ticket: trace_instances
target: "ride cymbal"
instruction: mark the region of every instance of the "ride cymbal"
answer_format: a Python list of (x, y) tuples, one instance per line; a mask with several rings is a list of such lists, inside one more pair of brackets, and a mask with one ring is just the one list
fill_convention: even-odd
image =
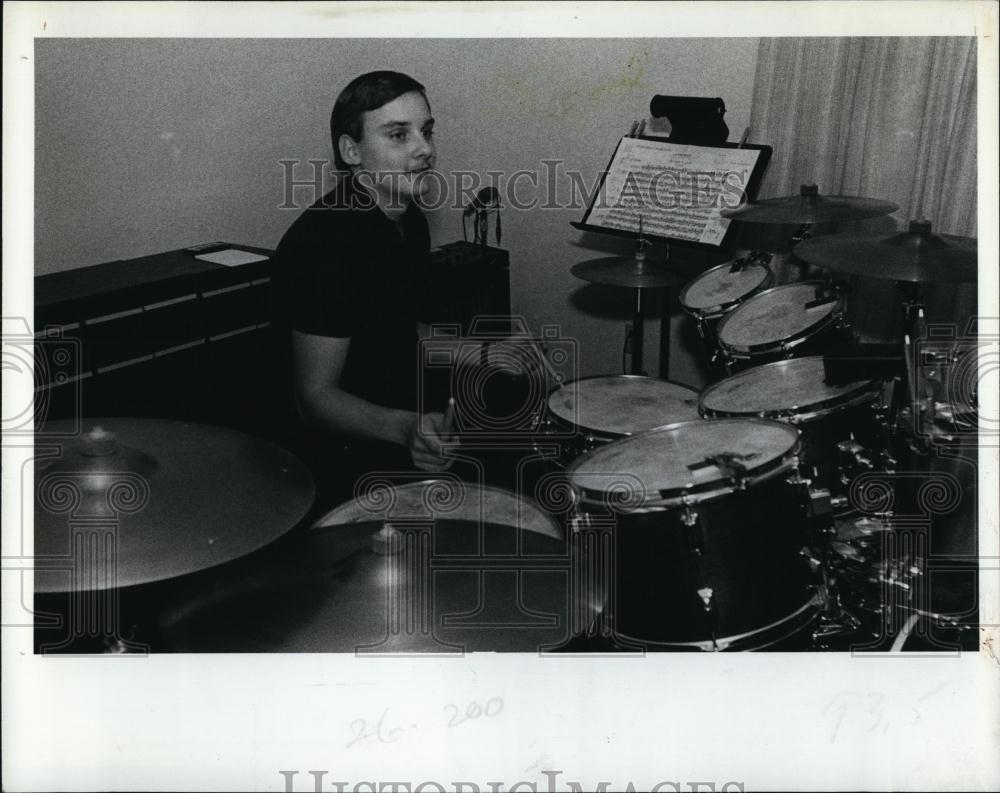
[(817, 185), (802, 185), (799, 195), (781, 197), (749, 203), (730, 209), (724, 209), (719, 213), (723, 217), (750, 223), (771, 224), (814, 224), (868, 219), (889, 214), (899, 209), (898, 204), (865, 197), (837, 195), (831, 196), (819, 195)]
[(978, 273), (977, 240), (973, 238), (932, 234), (930, 222), (923, 220), (910, 221), (909, 231), (888, 235), (835, 234), (802, 241), (794, 250), (795, 255), (808, 263), (834, 271), (895, 281), (960, 283), (976, 281)]

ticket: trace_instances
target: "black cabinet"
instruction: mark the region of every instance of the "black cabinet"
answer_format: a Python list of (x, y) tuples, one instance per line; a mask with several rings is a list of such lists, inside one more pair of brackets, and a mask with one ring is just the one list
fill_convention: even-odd
[(177, 251), (36, 277), (35, 287), (36, 420), (108, 415), (170, 418), (230, 426), (280, 441), (291, 418), (286, 378), (275, 374), (286, 370), (285, 351), (272, 326), (270, 308), (271, 250), (234, 246), (269, 258), (261, 261), (230, 267), (199, 260)]

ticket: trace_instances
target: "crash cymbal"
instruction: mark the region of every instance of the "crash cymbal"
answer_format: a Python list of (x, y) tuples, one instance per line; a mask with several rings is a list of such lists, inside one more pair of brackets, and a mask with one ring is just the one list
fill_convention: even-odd
[(273, 557), (256, 562), (253, 569), (221, 576), (211, 593), (199, 592), (165, 610), (160, 630), (171, 649), (184, 652), (326, 652), (455, 654), (472, 650), (536, 652), (563, 642), (570, 636), (571, 614), (581, 614), (586, 625), (596, 614), (568, 585), (570, 556), (567, 543), (535, 532), (465, 520), (429, 521), (389, 528), (379, 520), (316, 529), (293, 536)]
[(775, 198), (749, 203), (730, 209), (724, 209), (719, 213), (723, 217), (750, 223), (773, 224), (813, 224), (859, 220), (883, 216), (895, 211), (899, 208), (897, 204), (870, 198), (838, 195), (832, 196), (819, 195), (817, 185), (802, 185), (798, 195)]
[(643, 257), (634, 256), (630, 257), (603, 257), (578, 263), (571, 268), (571, 272), (577, 277), (590, 282), (605, 285), (633, 288), (656, 288), (673, 286), (687, 281), (688, 277), (671, 272), (660, 262)]
[(977, 279), (977, 239), (957, 236), (933, 234), (929, 221), (919, 220), (910, 222), (908, 231), (889, 235), (871, 235), (837, 234), (805, 240), (795, 248), (794, 254), (808, 263), (834, 271), (889, 280), (912, 282), (944, 282), (948, 283), (973, 282)]
[(78, 436), (74, 421), (48, 422), (36, 436), (35, 485), (35, 586), (39, 593), (94, 591), (159, 581), (206, 569), (246, 555), (283, 535), (302, 519), (314, 500), (313, 476), (299, 459), (274, 444), (230, 429), (173, 421), (131, 418), (86, 419)]

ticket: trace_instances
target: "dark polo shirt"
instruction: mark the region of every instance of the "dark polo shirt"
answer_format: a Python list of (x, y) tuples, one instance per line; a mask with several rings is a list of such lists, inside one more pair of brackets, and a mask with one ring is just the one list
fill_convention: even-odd
[(275, 279), (278, 322), (290, 329), (319, 336), (350, 338), (350, 346), (340, 385), (344, 390), (385, 407), (413, 410), (418, 408), (419, 341), (416, 321), (424, 316), (430, 238), (426, 220), (420, 209), (412, 203), (398, 221), (391, 220), (376, 206), (370, 196), (345, 177), (331, 192), (302, 213), (287, 231), (277, 249)]

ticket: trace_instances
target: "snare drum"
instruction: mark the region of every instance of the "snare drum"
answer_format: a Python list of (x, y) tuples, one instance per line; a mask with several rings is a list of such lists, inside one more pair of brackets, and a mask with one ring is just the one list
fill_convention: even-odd
[(685, 386), (665, 380), (635, 375), (601, 375), (571, 381), (550, 391), (547, 400), (547, 412), (544, 435), (558, 438), (561, 451), (559, 458), (565, 466), (578, 456), (606, 443), (660, 426), (698, 419), (698, 392)]
[(860, 381), (838, 386), (827, 385), (824, 381), (824, 366), (822, 357), (808, 357), (770, 363), (740, 372), (706, 388), (699, 400), (699, 412), (706, 418), (731, 417), (756, 417), (787, 421), (801, 430), (803, 442), (803, 475), (812, 476), (834, 495), (834, 509), (842, 513), (849, 508), (847, 501), (850, 481), (858, 474), (882, 466), (889, 447), (888, 433), (883, 418), (884, 410), (878, 381)]
[(719, 353), (716, 332), (719, 321), (751, 296), (770, 287), (773, 282), (773, 274), (763, 261), (751, 259), (748, 263), (739, 260), (714, 267), (702, 273), (684, 287), (678, 298), (683, 309), (696, 320), (698, 331), (711, 356), (711, 363), (715, 362)]
[(721, 320), (718, 327), (718, 341), (727, 368), (730, 372), (771, 361), (816, 354), (828, 350), (847, 337), (844, 297), (835, 291), (825, 291), (825, 284), (817, 281), (788, 284), (765, 290), (752, 297)]
[(615, 574), (604, 608), (619, 638), (668, 649), (761, 649), (802, 630), (818, 614), (818, 586), (801, 551), (811, 541), (803, 505), (803, 483), (796, 477), (800, 434), (788, 424), (755, 419), (722, 419), (679, 423), (616, 441), (577, 459), (567, 473), (576, 498), (575, 533), (584, 534), (609, 525), (614, 558), (607, 561)]

